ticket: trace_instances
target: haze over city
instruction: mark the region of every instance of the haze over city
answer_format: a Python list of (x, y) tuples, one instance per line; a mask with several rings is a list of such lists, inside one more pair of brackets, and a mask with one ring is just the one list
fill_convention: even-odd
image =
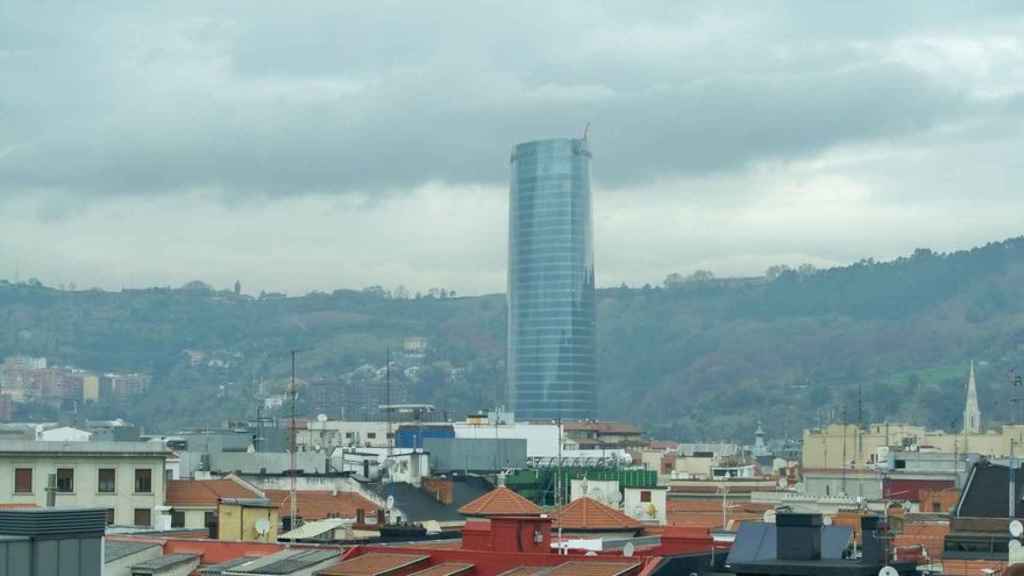
[(412, 292), (442, 285), (466, 294), (503, 292), (506, 279), (509, 154), (517, 142), (547, 137), (580, 137), (590, 122), (598, 286), (659, 284), (668, 273), (710, 269), (719, 277), (760, 275), (769, 265), (810, 263), (821, 267), (902, 256), (921, 246), (947, 252), (1019, 234), (1022, 169), (1021, 92), (1024, 87), (1024, 15), (1016, 2), (934, 3), (657, 2), (634, 5), (581, 2), (429, 4), (311, 2), (287, 6), (266, 2), (214, 5), (206, 2), (65, 4), (26, 2), (6, 4), (0, 14), (0, 217), (0, 275), (109, 289), (183, 284), (196, 278), (225, 289), (241, 278), (246, 292), (407, 286)]

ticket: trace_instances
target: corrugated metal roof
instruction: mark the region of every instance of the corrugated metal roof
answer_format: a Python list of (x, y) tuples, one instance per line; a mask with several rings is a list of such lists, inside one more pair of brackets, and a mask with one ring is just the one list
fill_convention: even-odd
[(230, 570), (228, 574), (277, 575), (286, 575), (330, 561), (340, 556), (340, 551), (331, 550), (312, 549), (314, 550), (293, 550), (285, 551), (265, 557), (251, 566), (246, 566)]
[(106, 526), (106, 508), (70, 507), (66, 508), (0, 509), (0, 534), (32, 536), (41, 535), (62, 535), (103, 534)]
[(243, 556), (236, 558), (217, 564), (208, 566), (200, 569), (198, 573), (204, 576), (219, 576), (231, 569), (236, 568), (240, 568), (245, 564), (253, 562), (261, 557)]

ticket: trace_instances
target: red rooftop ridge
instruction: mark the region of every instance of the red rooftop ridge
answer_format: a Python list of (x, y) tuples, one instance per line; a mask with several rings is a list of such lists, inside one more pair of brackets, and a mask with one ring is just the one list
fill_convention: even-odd
[(504, 516), (540, 516), (543, 512), (536, 504), (506, 487), (502, 486), (485, 494), (461, 507), (458, 512), (466, 516), (481, 517)]
[(642, 523), (620, 511), (588, 497), (581, 497), (567, 505), (554, 515), (553, 527), (567, 530), (590, 531), (621, 531), (638, 530), (644, 527)]

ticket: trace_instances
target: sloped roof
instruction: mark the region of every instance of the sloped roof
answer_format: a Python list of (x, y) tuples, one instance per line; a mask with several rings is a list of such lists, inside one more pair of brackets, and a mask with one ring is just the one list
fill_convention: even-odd
[(641, 566), (641, 562), (637, 561), (621, 562), (594, 562), (572, 561), (557, 566), (547, 573), (547, 576), (619, 576), (633, 573)]
[(623, 530), (635, 530), (643, 527), (642, 523), (620, 511), (588, 497), (582, 497), (573, 501), (554, 515), (553, 526), (564, 529), (588, 531)]
[(542, 515), (542, 510), (534, 503), (506, 487), (500, 486), (459, 508), (459, 513), (468, 516), (517, 516), (521, 515), (536, 516)]
[(173, 507), (216, 507), (220, 498), (262, 498), (263, 495), (232, 479), (220, 479), (218, 480), (168, 480), (166, 491), (166, 504)]
[[(362, 509), (367, 517), (374, 516), (379, 508), (375, 503), (355, 492), (307, 491), (297, 491), (297, 515), (306, 521), (327, 518), (357, 518), (357, 510)], [(281, 514), (286, 516), (290, 511), (290, 503), (289, 490), (265, 490), (266, 496), (278, 507)]]
[(377, 576), (391, 573), (399, 569), (412, 567), (429, 561), (429, 556), (408, 554), (371, 552), (344, 561), (320, 572), (321, 576)]
[(445, 562), (415, 573), (410, 576), (459, 576), (467, 573), (473, 569), (474, 565), (469, 563), (449, 562)]
[(451, 505), (441, 504), (435, 497), (424, 490), (408, 483), (396, 482), (381, 487), (378, 494), (383, 498), (394, 496), (396, 508), (402, 512), (404, 519), (410, 522), (422, 522), (432, 520), (440, 522), (457, 522), (466, 519), (458, 510), (463, 506), (490, 492), (494, 487), (484, 479), (476, 476), (453, 478), (453, 496)]

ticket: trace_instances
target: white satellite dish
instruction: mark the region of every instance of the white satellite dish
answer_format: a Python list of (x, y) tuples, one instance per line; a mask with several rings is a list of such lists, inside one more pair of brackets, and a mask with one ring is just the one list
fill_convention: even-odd
[(389, 495), (386, 500), (386, 507), (388, 511), (393, 510), (394, 506), (394, 497), (391, 495)]
[(780, 477), (778, 480), (777, 485), (779, 489), (784, 489), (788, 488), (788, 479), (784, 477)]
[(270, 529), (270, 525), (269, 521), (265, 518), (259, 518), (255, 523), (255, 528), (258, 534), (262, 536), (266, 535)]
[(830, 516), (823, 516), (822, 521), (823, 525), (827, 526), (831, 526), (833, 523), (833, 518)]
[(1012, 554), (1019, 554), (1024, 547), (1019, 540), (1011, 539), (1008, 543), (1008, 551)]
[(318, 414), (317, 417), (317, 421), (321, 423), (325, 422), (328, 420), (328, 416), (325, 414)]
[(627, 542), (623, 548), (623, 557), (630, 558), (634, 556), (635, 550), (633, 543)]
[(891, 566), (885, 566), (879, 571), (878, 576), (899, 576), (899, 572)]
[(1024, 533), (1024, 524), (1019, 520), (1013, 520), (1009, 525), (1009, 531), (1010, 535), (1014, 538), (1020, 538)]
[(771, 524), (775, 523), (776, 518), (776, 514), (775, 510), (770, 509), (765, 511), (762, 517), (762, 521), (765, 523), (771, 523)]

